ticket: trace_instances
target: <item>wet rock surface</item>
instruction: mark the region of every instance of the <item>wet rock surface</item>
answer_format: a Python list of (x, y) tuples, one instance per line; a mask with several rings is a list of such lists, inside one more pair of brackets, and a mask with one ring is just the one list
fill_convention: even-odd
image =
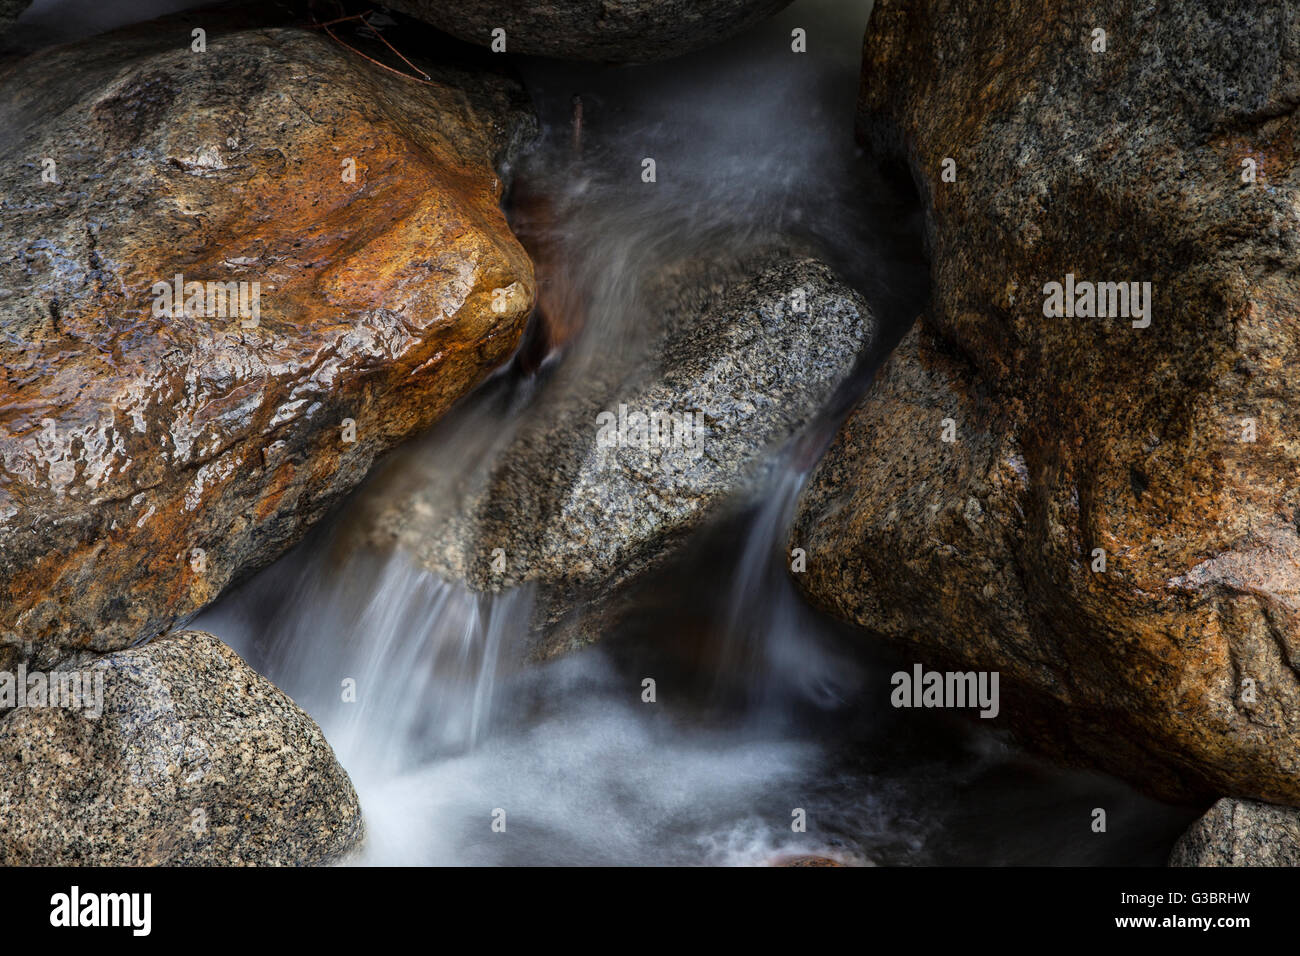
[[(315, 865), (336, 861), (358, 846), (363, 832), (361, 812), (350, 780), (312, 719), (218, 639), (201, 632), (176, 632), (143, 646), (70, 663), (63, 673), (81, 676), (84, 707), (30, 706), (11, 710), (0, 719), (0, 813), (6, 821), (0, 839), (0, 865)], [(90, 704), (97, 686), (103, 710)]]
[(638, 63), (659, 60), (715, 44), (785, 7), (791, 0), (621, 0), (615, 4), (599, 0), (546, 0), (524, 4), (499, 0), (463, 0), (454, 4), (435, 0), (392, 0), (385, 6), (432, 24), (464, 40), (486, 46), (492, 45), (495, 30), (504, 30), (504, 51), (610, 63)]
[[(536, 628), (549, 633), (531, 653), (545, 657), (593, 638), (591, 626), (554, 627), (573, 610), (591, 616), (601, 607), (599, 599), (663, 561), (689, 534), (740, 501), (775, 463), (772, 452), (814, 418), (845, 379), (876, 328), (865, 302), (817, 260), (782, 249), (682, 263), (659, 272), (644, 291), (645, 321), (618, 351), (602, 351), (600, 361), (566, 360), (531, 401), (472, 478), (455, 489), (424, 479), (380, 497), (373, 516), (373, 544), (402, 548), (439, 576), (487, 593), (528, 585), (537, 587)], [(634, 416), (656, 416), (672, 424), (639, 445)], [(696, 444), (672, 429), (689, 419), (698, 428)]]
[[(1300, 469), (1300, 425), (1290, 411), (1300, 391), (1295, 103), (1300, 102), (1300, 13), (1293, 3), (1054, 3), (878, 0), (867, 32), (859, 121), (860, 135), (876, 156), (906, 162), (926, 207), (934, 302), (810, 480), (790, 543), (809, 550), (809, 571), (797, 579), (813, 601), (877, 634), (965, 666), (999, 670), (1025, 736), (1050, 750), (1103, 767), (1170, 797), (1231, 795), (1300, 802)], [(1080, 284), (1068, 314), (1055, 314), (1050, 284), (1138, 283), (1128, 309), (1115, 289), (1089, 301)]]
[[(270, 26), (258, 13), (203, 11), (145, 24), (6, 63), (0, 78), (0, 576), (0, 663), (20, 658), (45, 665), (78, 648), (117, 649), (158, 634), (282, 551), (364, 475), (379, 452), (427, 426), (511, 353), (534, 297), (532, 267), (498, 206), (512, 157), (536, 127), (517, 84), (493, 73), (422, 64), (433, 79), (422, 84), (379, 70), (317, 30)], [(179, 275), (204, 295), (166, 303), (163, 290)], [(192, 29), (206, 30), (206, 50), (192, 49)]]
[(1169, 866), (1300, 866), (1300, 813), (1296, 809), (1251, 801), (1223, 798), (1187, 831), (1175, 846), (1169, 861)]

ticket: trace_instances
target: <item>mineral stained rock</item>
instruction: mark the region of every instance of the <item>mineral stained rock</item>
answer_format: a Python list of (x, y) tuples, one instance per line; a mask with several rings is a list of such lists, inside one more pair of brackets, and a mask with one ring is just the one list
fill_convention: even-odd
[[(0, 641), (0, 663), (20, 658), (49, 664), (75, 648), (118, 649), (159, 634), (213, 599), (227, 584), (274, 558), (365, 474), (378, 453), (426, 427), (513, 351), (535, 294), (532, 267), (499, 211), (505, 167), (536, 125), (516, 84), (497, 75), (426, 66), (434, 79), (421, 84), (379, 70), (316, 30), (268, 27), (244, 14), (201, 12), (146, 24), (23, 58), (0, 73), (0, 394)], [(205, 50), (192, 36), (205, 29)]]
[(1290, 803), (1300, 802), (1300, 475), (1300, 298), (1296, 103), (1300, 102), (1300, 7), (1293, 2), (1084, 0), (877, 0), (865, 41), (859, 133), (875, 157), (908, 165), (926, 210), (934, 302), (854, 414), (806, 489), (790, 544), (809, 549), (808, 573), (797, 578), (811, 599), (849, 621), (934, 657), (1001, 672), (1003, 693), (1017, 698), (1022, 732), (1043, 747), (1108, 769), (1169, 797), (1236, 795)]
[(140, 647), (69, 663), (61, 671), (41, 676), (49, 686), (71, 686), (59, 679), (76, 678), (80, 697), (44, 695), (44, 706), (34, 706), (32, 698), (0, 719), (0, 865), (316, 865), (336, 861), (358, 846), (363, 832), (361, 813), (352, 784), (312, 719), (214, 636), (192, 631), (171, 634)]

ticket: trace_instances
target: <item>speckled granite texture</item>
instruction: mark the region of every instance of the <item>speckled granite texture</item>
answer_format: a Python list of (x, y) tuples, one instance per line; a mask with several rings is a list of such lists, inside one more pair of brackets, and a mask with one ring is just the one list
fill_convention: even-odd
[(102, 677), (103, 711), (98, 717), (67, 707), (27, 707), (11, 710), (0, 723), (0, 865), (302, 865), (335, 862), (359, 845), (363, 831), (361, 812), (351, 783), (313, 719), (215, 637), (199, 631), (176, 632), (143, 646), (88, 659), (79, 665), (86, 688)]
[[(1300, 102), (1300, 5), (1249, 0), (913, 0), (878, 0), (867, 31), (859, 117), (861, 137), (875, 157), (907, 164), (925, 205), (934, 302), (809, 482), (790, 544), (809, 549), (808, 573), (796, 578), (816, 604), (921, 654), (999, 672), (1025, 738), (1170, 796), (1206, 798), (1228, 795), (1300, 803), (1300, 310), (1300, 173), (1295, 105)], [(1046, 285), (1067, 279), (1152, 284), (1149, 326), (1135, 316), (1046, 316)], [(944, 419), (953, 419), (956, 441), (943, 443)]]
[(1220, 800), (1180, 838), (1170, 857), (1170, 866), (1300, 866), (1300, 810), (1252, 801), (1225, 798)]
[[(543, 631), (580, 603), (590, 611), (602, 596), (663, 561), (687, 537), (757, 483), (774, 461), (771, 452), (810, 421), (848, 375), (877, 328), (865, 301), (816, 259), (781, 248), (728, 257), (703, 258), (661, 269), (639, 296), (648, 304), (637, 342), (625, 342), (595, 363), (567, 363), (523, 413), (488, 472), (475, 474), (462, 501), (431, 481), (419, 483), (412, 493), (382, 499), (373, 520), (375, 543), (407, 549), (438, 575), (483, 591), (538, 584), (537, 626)], [(599, 447), (598, 416), (606, 410), (617, 415), (620, 405), (639, 413), (699, 414), (702, 427), (699, 448)], [(545, 657), (591, 635), (544, 641), (533, 653)], [(504, 550), (505, 571), (493, 568), (493, 550)]]

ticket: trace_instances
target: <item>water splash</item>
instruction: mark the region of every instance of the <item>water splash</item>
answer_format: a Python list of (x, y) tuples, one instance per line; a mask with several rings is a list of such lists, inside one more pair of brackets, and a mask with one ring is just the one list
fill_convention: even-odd
[(343, 763), (361, 777), (388, 776), (423, 760), (466, 751), (481, 741), (489, 730), (498, 678), (510, 668), (507, 649), (518, 646), (531, 612), (531, 595), (526, 589), (499, 595), (477, 594), (431, 575), (400, 553), (379, 555), (357, 550), (339, 566), (326, 557), (331, 543), (314, 538), (240, 592), (202, 615), (194, 625), (225, 636), (231, 645), (316, 717)]

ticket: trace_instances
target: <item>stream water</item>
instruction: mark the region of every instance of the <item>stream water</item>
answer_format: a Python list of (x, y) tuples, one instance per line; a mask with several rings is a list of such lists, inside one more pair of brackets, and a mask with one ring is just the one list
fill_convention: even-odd
[[(908, 663), (812, 612), (796, 595), (784, 567), (784, 537), (806, 472), (888, 347), (924, 307), (927, 274), (915, 201), (871, 172), (853, 141), (853, 115), (868, 0), (804, 0), (732, 41), (660, 66), (597, 68), (526, 59), (517, 63), (543, 120), (543, 139), (517, 172), (511, 219), (534, 253), (549, 325), (521, 354), (426, 435), (391, 454), (374, 477), (294, 550), (229, 594), (191, 624), (219, 635), (313, 715), (357, 786), (369, 831), (362, 864), (761, 864), (811, 854), (856, 864), (1159, 863), (1194, 813), (1149, 801), (1113, 779), (1049, 767), (974, 721), (888, 707), (889, 674)], [(436, 578), (401, 553), (373, 553), (353, 518), (371, 500), (418, 481), (446, 488), (499, 452), (514, 420), (557, 363), (597, 363), (637, 335), (638, 279), (667, 258), (705, 251), (717, 238), (776, 233), (810, 244), (870, 301), (885, 333), (820, 421), (773, 455), (770, 482), (737, 516), (703, 529), (681, 555), (637, 588), (632, 607), (599, 645), (544, 665), (524, 666), (518, 658), (531, 611), (531, 594), (476, 595)], [(1090, 832), (1093, 807), (1108, 809), (1107, 833)], [(808, 53), (790, 50), (793, 28), (807, 30)], [(644, 158), (656, 160), (656, 183), (641, 181)], [(656, 702), (641, 700), (645, 677), (656, 680)], [(191, 3), (157, 4), (133, 19)], [(493, 831), (494, 812), (503, 810), (506, 832)], [(807, 830), (791, 828), (799, 810)]]

